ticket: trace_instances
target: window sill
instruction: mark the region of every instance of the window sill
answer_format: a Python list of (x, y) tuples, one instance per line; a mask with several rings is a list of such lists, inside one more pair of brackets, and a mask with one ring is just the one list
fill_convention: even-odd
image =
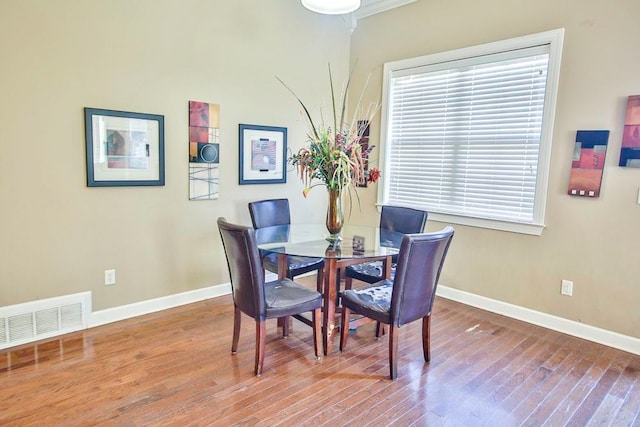
[(540, 236), (545, 227), (544, 224), (532, 224), (518, 223), (496, 220), (484, 219), (431, 212), (429, 212), (428, 220), (436, 221), (451, 224), (457, 224), (481, 228), (531, 235)]

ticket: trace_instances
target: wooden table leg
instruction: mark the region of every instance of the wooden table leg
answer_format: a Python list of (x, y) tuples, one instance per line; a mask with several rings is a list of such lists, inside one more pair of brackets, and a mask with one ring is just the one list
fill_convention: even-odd
[[(383, 261), (383, 273), (382, 277), (387, 280), (391, 279), (392, 261), (392, 257), (388, 255)], [(386, 334), (385, 325), (379, 322), (376, 322), (376, 337), (378, 338)]]
[(287, 270), (287, 255), (285, 254), (278, 254), (278, 280), (282, 280), (286, 278)]
[[(278, 280), (282, 280), (286, 278), (287, 272), (287, 265), (288, 263), (286, 254), (278, 254)], [(283, 337), (288, 337), (289, 333), (289, 326), (290, 320), (287, 316), (283, 318), (279, 318), (277, 322), (278, 327), (283, 327)]]
[(393, 257), (389, 256), (382, 261), (383, 265), (382, 277), (385, 279), (390, 279), (391, 275), (392, 265), (392, 258)]
[(333, 341), (335, 333), (337, 329), (335, 324), (336, 300), (337, 260), (334, 258), (325, 258), (325, 271), (323, 296), (324, 300), (323, 321), (323, 335), (324, 355), (330, 355), (333, 350)]

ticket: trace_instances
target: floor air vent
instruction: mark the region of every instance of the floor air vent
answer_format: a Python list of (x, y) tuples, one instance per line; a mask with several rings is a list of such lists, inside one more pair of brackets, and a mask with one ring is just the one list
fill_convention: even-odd
[(88, 322), (91, 311), (91, 292), (83, 292), (75, 294), (9, 306), (0, 307), (0, 349), (11, 347), (88, 328)]

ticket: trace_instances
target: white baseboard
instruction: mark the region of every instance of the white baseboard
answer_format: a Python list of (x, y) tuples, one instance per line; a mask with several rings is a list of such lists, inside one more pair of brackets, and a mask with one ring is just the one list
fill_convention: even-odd
[(452, 300), (488, 311), (533, 324), (615, 348), (635, 354), (640, 355), (640, 339), (624, 335), (548, 314), (466, 292), (438, 284), (437, 295), (444, 298)]
[[(598, 343), (632, 353), (640, 355), (640, 339), (624, 335), (581, 323), (507, 303), (441, 285), (439, 285), (437, 292), (438, 296), (495, 313)], [(88, 327), (94, 327), (195, 302), (230, 294), (231, 290), (230, 283), (218, 285), (131, 304), (93, 312), (90, 317)], [(277, 276), (271, 273), (267, 273), (266, 280), (275, 280)]]
[[(143, 301), (98, 311), (91, 313), (88, 325), (89, 328), (98, 326), (122, 320), (167, 309), (208, 299), (230, 294), (231, 288), (230, 282), (222, 284), (171, 295), (150, 300)], [(265, 276), (266, 281), (276, 280), (278, 276), (273, 273), (267, 272)]]
[(230, 283), (226, 283), (209, 287), (144, 301), (93, 312), (90, 317), (89, 323), (89, 327), (94, 327), (134, 317), (159, 311), (212, 298), (230, 294), (231, 290)]

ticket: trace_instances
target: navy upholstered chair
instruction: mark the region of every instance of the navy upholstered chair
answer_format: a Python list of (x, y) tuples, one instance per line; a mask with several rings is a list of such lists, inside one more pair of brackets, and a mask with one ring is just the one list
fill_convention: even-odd
[[(290, 224), (290, 208), (288, 199), (271, 199), (251, 202), (248, 205), (253, 226), (255, 229), (273, 226)], [(312, 271), (317, 270), (317, 291), (322, 292), (324, 259), (320, 258), (299, 257), (295, 256), (287, 256), (287, 266), (286, 277), (293, 280), (297, 276)], [(263, 257), (262, 262), (265, 270), (276, 273), (278, 272), (278, 255), (274, 253), (269, 253)]]
[(309, 311), (313, 313), (312, 318), (315, 358), (321, 358), (321, 317), (322, 295), (316, 291), (307, 288), (287, 278), (265, 283), (261, 262), (254, 229), (229, 223), (223, 218), (218, 218), (217, 222), (226, 256), (231, 282), (234, 310), (234, 322), (232, 346), (232, 354), (236, 353), (238, 346), (242, 312), (255, 319), (256, 327), (255, 374), (262, 375), (265, 350), (266, 332), (265, 319), (291, 316)]
[[(422, 233), (427, 222), (428, 212), (412, 208), (384, 205), (381, 210), (380, 223), (379, 228), (404, 234)], [(351, 289), (353, 278), (368, 283), (373, 283), (377, 282), (383, 278), (383, 265), (382, 261), (376, 261), (350, 266), (345, 269), (345, 289)], [(392, 263), (391, 279), (395, 273), (396, 256), (393, 258)]]
[(448, 226), (439, 232), (404, 235), (398, 257), (397, 268), (394, 280), (383, 280), (362, 288), (346, 290), (341, 294), (342, 314), (340, 350), (345, 351), (349, 332), (348, 321), (351, 313), (357, 313), (383, 324), (389, 325), (389, 352), (390, 378), (395, 379), (397, 375), (398, 341), (398, 331), (404, 325), (422, 318), (422, 330), (423, 352), (425, 362), (430, 362), (430, 337), (431, 315), (437, 284), (454, 232), (452, 227)]

